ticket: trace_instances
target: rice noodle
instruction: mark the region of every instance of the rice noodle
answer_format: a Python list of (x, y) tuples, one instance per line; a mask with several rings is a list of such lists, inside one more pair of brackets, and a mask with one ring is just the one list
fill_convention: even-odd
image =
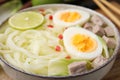
[(9, 48), (16, 51), (22, 52), (22, 53), (27, 55), (28, 57), (35, 58), (40, 58), (38, 56), (34, 56), (29, 52), (23, 48), (20, 47), (16, 45), (15, 44), (12, 39), (13, 39), (14, 35), (15, 37), (17, 33), (18, 35), (18, 31), (16, 31), (14, 32), (9, 35), (7, 40), (6, 43)]

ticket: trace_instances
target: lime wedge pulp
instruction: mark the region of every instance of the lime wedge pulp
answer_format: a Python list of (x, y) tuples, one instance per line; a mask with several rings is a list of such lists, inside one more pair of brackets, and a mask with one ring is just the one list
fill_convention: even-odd
[(37, 12), (29, 11), (25, 12), (18, 13), (8, 19), (10, 20), (8, 21), (10, 26), (16, 29), (23, 30), (35, 28), (42, 24), (44, 20), (44, 16), (41, 14)]

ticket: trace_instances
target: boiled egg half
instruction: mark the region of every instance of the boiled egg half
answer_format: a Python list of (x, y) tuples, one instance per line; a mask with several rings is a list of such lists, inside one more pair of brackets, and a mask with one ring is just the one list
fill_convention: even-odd
[(71, 27), (67, 29), (66, 29), (63, 34), (63, 41), (65, 48), (69, 55), (71, 55), (73, 57), (81, 59), (87, 59), (91, 60), (97, 57), (98, 56), (100, 56), (102, 52), (102, 45), (100, 41), (97, 36), (98, 35), (96, 35), (93, 33), (85, 29), (78, 27)]
[(84, 24), (87, 20), (88, 22), (89, 17), (90, 19), (90, 14), (89, 13), (82, 10), (74, 9), (67, 9), (65, 10), (60, 10), (55, 13), (53, 17), (53, 20), (54, 24), (58, 25), (59, 26), (67, 26), (67, 27), (79, 24), (80, 25)]

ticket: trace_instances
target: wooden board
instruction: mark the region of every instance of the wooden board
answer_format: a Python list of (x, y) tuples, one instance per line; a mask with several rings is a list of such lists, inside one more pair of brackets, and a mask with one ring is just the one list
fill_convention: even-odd
[[(120, 80), (120, 52), (119, 50), (117, 58), (114, 64), (114, 65), (110, 71), (102, 80)], [(9, 79), (11, 78), (7, 76), (1, 67), (0, 68), (0, 80), (11, 80), (13, 79)], [(116, 3), (117, 2), (112, 2), (114, 5), (120, 8), (120, 4)], [(104, 14), (104, 12), (99, 9), (97, 10), (95, 10), (105, 15), (106, 16), (108, 16)], [(120, 19), (120, 16), (117, 17)], [(31, 4), (26, 4), (29, 5)]]
[(13, 80), (11, 78), (7, 76), (1, 67), (0, 68), (0, 80)]

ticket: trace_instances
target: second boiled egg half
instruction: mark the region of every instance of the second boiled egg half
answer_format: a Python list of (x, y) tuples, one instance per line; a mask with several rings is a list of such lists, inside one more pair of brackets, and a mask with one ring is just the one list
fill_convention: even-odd
[(63, 40), (65, 48), (69, 55), (71, 55), (73, 57), (83, 59), (87, 59), (91, 60), (97, 57), (98, 56), (100, 56), (102, 52), (102, 45), (100, 41), (97, 36), (93, 33), (85, 29), (78, 27), (71, 27), (67, 29), (66, 29), (63, 34)]
[(79, 24), (80, 25), (84, 24), (87, 20), (88, 22), (89, 17), (90, 19), (90, 14), (89, 13), (82, 10), (74, 9), (67, 9), (65, 10), (60, 10), (55, 13), (53, 17), (53, 21), (55, 25), (56, 24), (58, 26), (66, 26), (67, 27)]

